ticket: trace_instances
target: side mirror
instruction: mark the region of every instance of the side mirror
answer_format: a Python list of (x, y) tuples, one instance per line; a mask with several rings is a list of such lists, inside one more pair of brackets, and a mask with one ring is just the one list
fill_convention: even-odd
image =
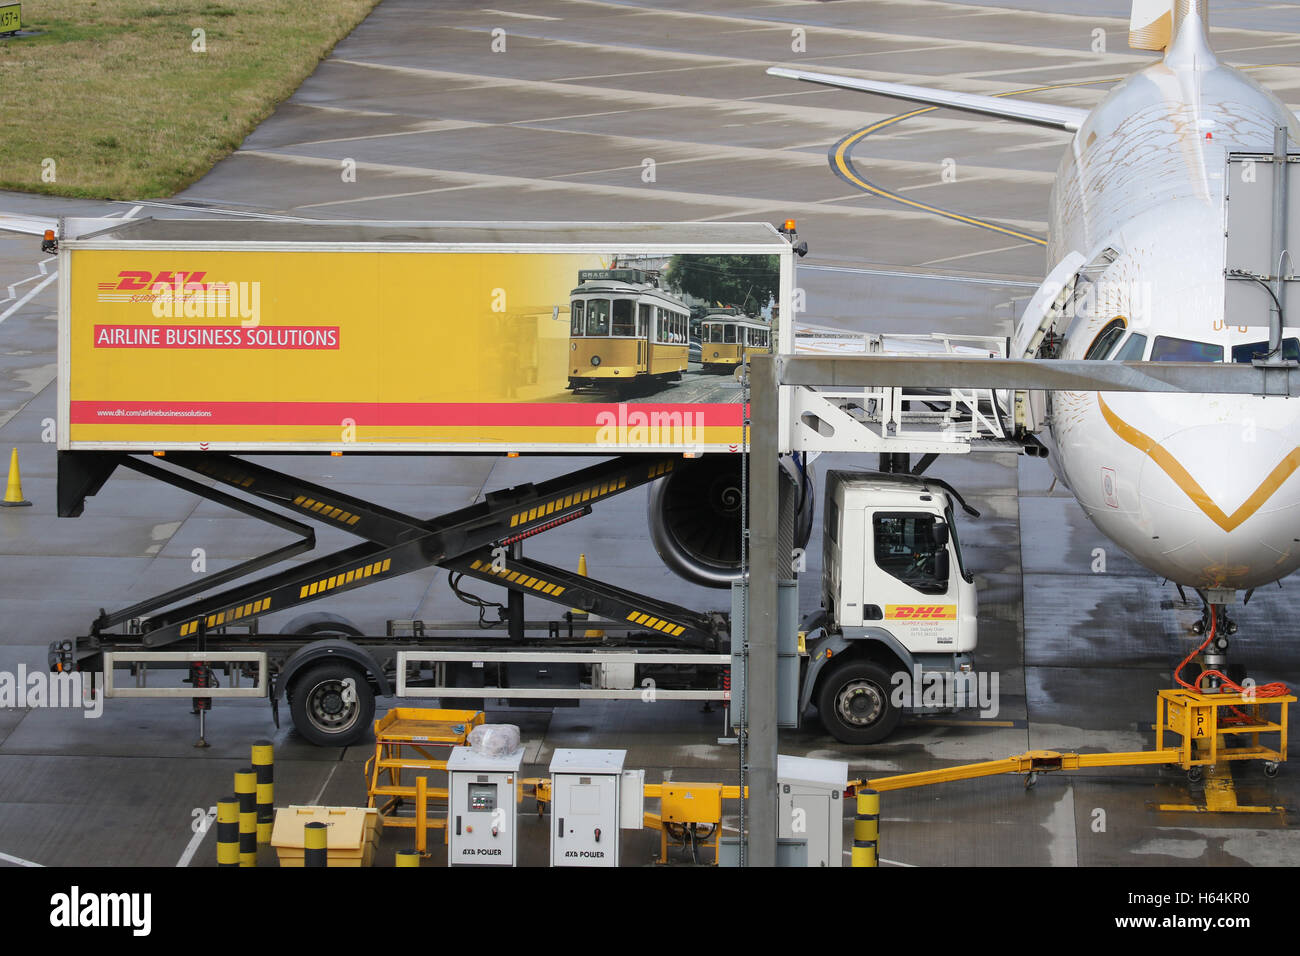
[(946, 549), (950, 537), (948, 523), (940, 521), (935, 523), (932, 530), (932, 540), (937, 549)]

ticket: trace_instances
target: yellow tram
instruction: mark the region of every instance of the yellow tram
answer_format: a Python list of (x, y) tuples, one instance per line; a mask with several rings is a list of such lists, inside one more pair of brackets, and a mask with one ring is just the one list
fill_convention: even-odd
[(690, 309), (679, 300), (660, 288), (652, 276), (636, 268), (605, 270), (580, 270), (578, 277), (579, 285), (571, 293), (570, 369), (567, 386), (571, 389), (587, 387), (623, 390), (630, 385), (681, 380), (688, 363)]
[(719, 369), (730, 370), (740, 365), (747, 355), (771, 352), (771, 328), (766, 322), (745, 315), (734, 308), (712, 309), (702, 319), (701, 350), (701, 360), (705, 369)]

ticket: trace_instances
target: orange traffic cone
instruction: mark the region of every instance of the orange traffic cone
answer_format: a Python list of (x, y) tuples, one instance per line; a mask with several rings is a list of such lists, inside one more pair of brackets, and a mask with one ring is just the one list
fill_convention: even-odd
[[(577, 571), (578, 575), (585, 577), (588, 575), (586, 558), (585, 553), (580, 553)], [(571, 607), (570, 612), (574, 619), (586, 619), (588, 616), (587, 612), (579, 608)]]
[(7, 507), (17, 507), (32, 506), (31, 502), (24, 499), (22, 491), (17, 449), (13, 448), (11, 456), (11, 460), (5, 496), (0, 506)]
[[(581, 553), (579, 559), (578, 570), (578, 574), (585, 577), (588, 573), (585, 553)], [(602, 638), (606, 635), (603, 629), (588, 629), (585, 633), (585, 637), (590, 638)], [(581, 611), (577, 609), (573, 609), (575, 618), (579, 617), (586, 619), (589, 615), (585, 612)]]

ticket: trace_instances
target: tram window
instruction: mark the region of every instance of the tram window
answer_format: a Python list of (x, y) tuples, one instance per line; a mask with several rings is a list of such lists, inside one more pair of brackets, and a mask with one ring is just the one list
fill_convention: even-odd
[(584, 336), (584, 301), (579, 299), (572, 301), (571, 308), (571, 336)]
[(656, 316), (655, 327), (656, 328), (655, 339), (658, 342), (666, 342), (666, 321), (664, 313), (659, 307), (655, 307), (654, 311)]
[[(1255, 357), (1263, 358), (1269, 352), (1269, 343), (1265, 341), (1232, 346), (1233, 363), (1251, 363)], [(1294, 338), (1284, 338), (1283, 343), (1283, 360), (1300, 361), (1300, 339)]]
[(1096, 337), (1084, 356), (1084, 360), (1104, 360), (1125, 332), (1127, 322), (1122, 318), (1116, 318), (1106, 325)]
[(1118, 361), (1140, 361), (1144, 355), (1147, 341), (1147, 337), (1139, 333), (1132, 333), (1113, 358)]
[(736, 326), (730, 324), (724, 325), (724, 342), (728, 344), (732, 344), (736, 343)]
[(637, 328), (636, 336), (644, 338), (648, 333), (650, 324), (651, 306), (643, 303), (639, 305), (638, 309)]
[(606, 299), (592, 299), (587, 302), (587, 316), (586, 335), (591, 336), (609, 336), (610, 301)]
[(722, 327), (716, 324), (712, 324), (707, 328), (708, 336), (707, 340), (711, 343), (722, 343)]
[(629, 337), (635, 334), (634, 317), (635, 304), (633, 300), (627, 299), (613, 299), (612, 335), (618, 337)]
[(1164, 336), (1156, 336), (1150, 361), (1179, 362), (1204, 362), (1217, 363), (1223, 360), (1223, 347), (1218, 345)]

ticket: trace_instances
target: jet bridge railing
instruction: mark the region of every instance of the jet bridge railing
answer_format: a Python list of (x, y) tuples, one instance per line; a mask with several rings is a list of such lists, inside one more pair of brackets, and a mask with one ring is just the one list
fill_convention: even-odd
[[(980, 442), (1005, 443), (1008, 437), (992, 388), (947, 388), (872, 386), (849, 388), (805, 386), (792, 391), (791, 442), (801, 451), (856, 451), (873, 453), (947, 454), (968, 452)], [(1005, 338), (944, 333), (912, 334), (857, 333), (807, 326), (797, 329), (794, 354), (848, 356), (858, 355), (937, 358), (960, 357), (981, 360), (1006, 357), (1007, 345)]]

